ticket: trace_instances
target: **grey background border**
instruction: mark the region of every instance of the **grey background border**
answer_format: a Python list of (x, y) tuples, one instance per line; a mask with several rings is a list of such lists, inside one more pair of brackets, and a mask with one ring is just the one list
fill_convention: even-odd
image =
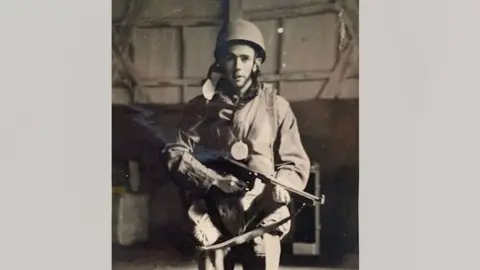
[[(388, 1), (360, 0), (360, 7), (360, 234), (360, 269), (474, 269), (478, 267), (479, 222), (477, 217), (479, 168), (477, 155), (480, 151), (478, 64), (480, 60), (477, 13), (480, 7), (479, 1)], [(0, 67), (2, 82), (0, 102), (0, 170), (1, 252), (0, 269), (111, 269), (110, 212), (111, 105), (111, 12), (110, 1), (10, 1), (0, 1)], [(88, 140), (78, 141), (78, 133), (86, 133)]]

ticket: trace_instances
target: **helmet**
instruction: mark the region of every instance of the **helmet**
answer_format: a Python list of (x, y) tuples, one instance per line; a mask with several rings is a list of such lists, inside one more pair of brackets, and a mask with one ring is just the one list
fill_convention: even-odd
[(220, 31), (217, 37), (215, 52), (215, 57), (218, 61), (220, 55), (226, 52), (228, 43), (237, 42), (247, 44), (253, 47), (258, 55), (262, 60), (262, 64), (266, 58), (266, 52), (264, 40), (263, 36), (259, 28), (254, 24), (248, 21), (241, 19), (236, 20), (228, 23), (228, 25), (223, 27)]

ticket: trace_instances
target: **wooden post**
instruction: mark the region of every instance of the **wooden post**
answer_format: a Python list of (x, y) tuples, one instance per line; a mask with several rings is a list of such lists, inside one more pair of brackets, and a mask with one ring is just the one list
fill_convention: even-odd
[(134, 68), (130, 57), (127, 53), (131, 42), (133, 32), (135, 27), (135, 23), (139, 17), (150, 4), (150, 0), (146, 0), (144, 1), (131, 1), (129, 4), (128, 10), (125, 16), (118, 26), (119, 27), (118, 31), (114, 31), (112, 39), (112, 50), (124, 71), (129, 80), (133, 80), (135, 83), (128, 83), (128, 89), (131, 97), (131, 102), (135, 104), (135, 96), (136, 88), (139, 88), (141, 84), (137, 73)]
[(237, 19), (242, 18), (242, 0), (228, 0), (228, 17), (229, 21), (233, 21)]

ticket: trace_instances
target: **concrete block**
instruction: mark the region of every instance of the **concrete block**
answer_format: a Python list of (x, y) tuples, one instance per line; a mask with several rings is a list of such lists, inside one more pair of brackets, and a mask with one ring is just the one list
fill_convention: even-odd
[(138, 163), (134, 161), (129, 161), (129, 180), (131, 189), (135, 192), (139, 192), (139, 188), (141, 184), (141, 177)]
[(126, 246), (134, 244), (148, 240), (149, 234), (149, 213), (148, 209), (149, 203), (149, 199), (148, 195), (141, 195), (126, 193), (118, 195), (116, 194), (113, 195), (112, 210), (112, 239), (114, 243)]

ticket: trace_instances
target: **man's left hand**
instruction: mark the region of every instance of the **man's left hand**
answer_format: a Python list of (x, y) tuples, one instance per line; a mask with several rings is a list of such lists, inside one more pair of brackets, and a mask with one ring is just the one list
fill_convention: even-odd
[(288, 191), (282, 187), (278, 186), (275, 186), (272, 191), (273, 200), (278, 203), (284, 204), (288, 204), (289, 203), (291, 199), (290, 195)]

